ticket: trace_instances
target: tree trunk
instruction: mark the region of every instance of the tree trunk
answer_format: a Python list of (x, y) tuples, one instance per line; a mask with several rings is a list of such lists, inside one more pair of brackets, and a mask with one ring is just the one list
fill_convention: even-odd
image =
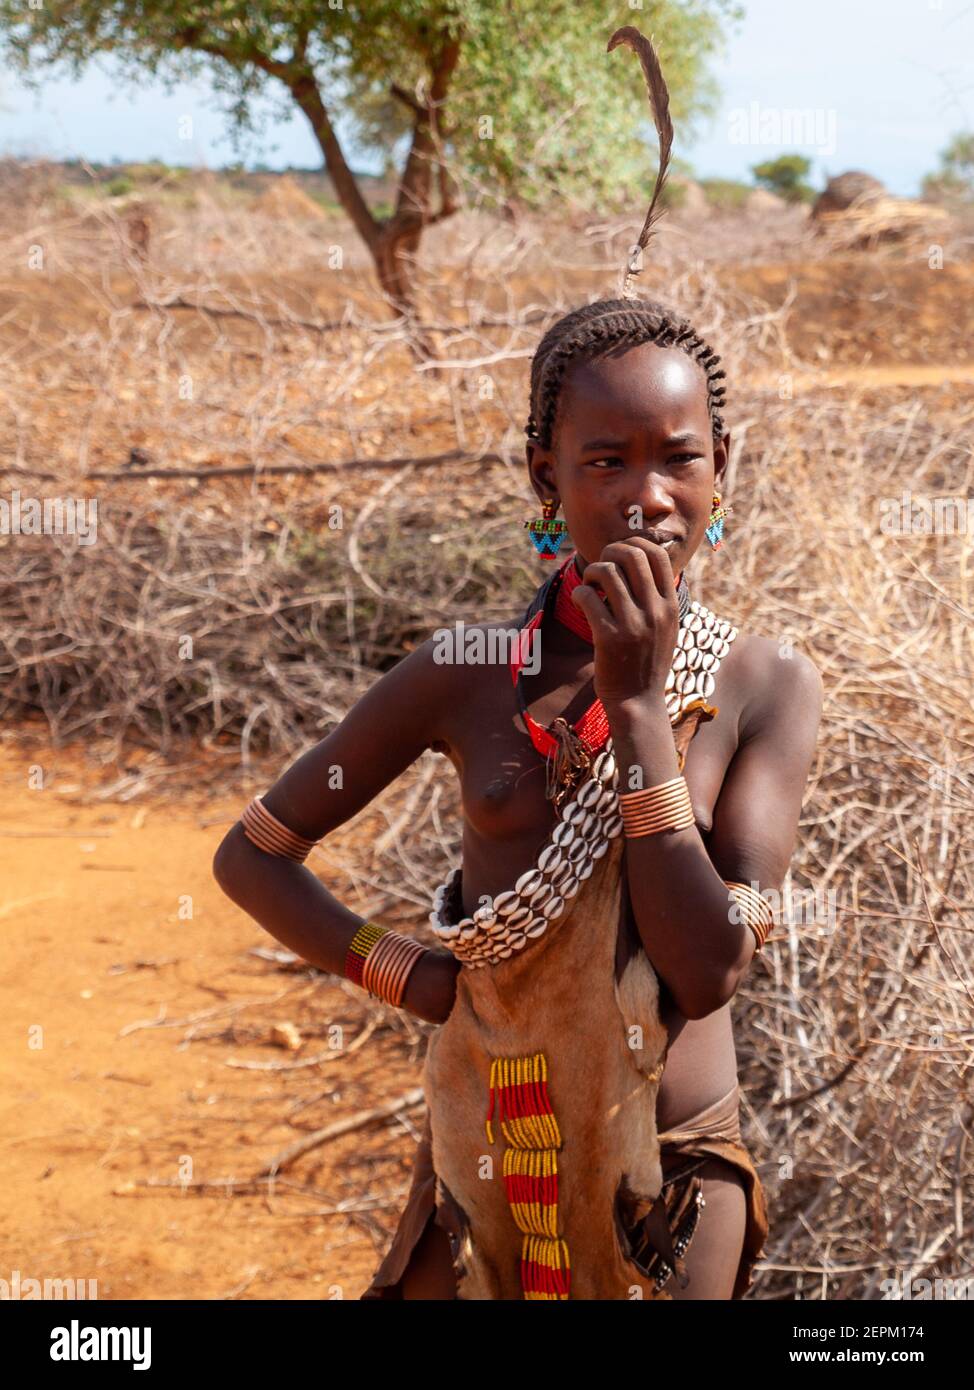
[(382, 225), (371, 249), (381, 288), (393, 313), (403, 318), (411, 346), (420, 360), (427, 361), (438, 356), (434, 341), (416, 325), (413, 260), (418, 251), (422, 233), (422, 222), (418, 219), (396, 214)]
[[(451, 77), (459, 58), (460, 46), (458, 38), (446, 41), (434, 60), (428, 101), (424, 104), (398, 88), (393, 90), (416, 114), (412, 144), (399, 186), (394, 216), (380, 223), (368, 206), (339, 145), (313, 73), (305, 69), (287, 81), (294, 98), (311, 125), (338, 198), (372, 255), (379, 284), (393, 315), (404, 319), (410, 346), (420, 360), (432, 360), (437, 354), (433, 341), (415, 326), (416, 313), (413, 265), (424, 227), (451, 215), (456, 209), (446, 171), (440, 163), (439, 108), (445, 101)], [(434, 167), (438, 168), (441, 207), (433, 214), (431, 200)]]

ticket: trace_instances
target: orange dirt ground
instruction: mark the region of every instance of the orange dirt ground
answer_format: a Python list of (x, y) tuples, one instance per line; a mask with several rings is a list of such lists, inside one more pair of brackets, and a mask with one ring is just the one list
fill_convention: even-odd
[[(135, 1186), (144, 1179), (170, 1181), (185, 1176), (187, 1155), (196, 1181), (249, 1176), (295, 1139), (415, 1087), (421, 1035), (407, 1048), (383, 1025), (360, 1051), (316, 1066), (276, 1072), (231, 1068), (229, 1060), (285, 1063), (330, 1052), (325, 1026), (341, 1021), (349, 1045), (368, 1019), (364, 1009), (333, 977), (286, 972), (247, 953), (253, 947), (277, 944), (222, 894), (211, 873), (212, 853), (241, 808), (240, 798), (81, 802), (95, 778), (80, 754), (44, 756), (45, 790), (28, 789), (31, 761), (7, 734), (0, 748), (0, 873), (4, 887), (0, 912), (7, 968), (3, 972), (0, 1127), (6, 1154), (0, 1234), (6, 1255), (0, 1277), (96, 1279), (98, 1298), (357, 1298), (378, 1262), (402, 1205), (409, 1174), (402, 1125), (415, 1135), (416, 1110), (317, 1148), (284, 1174), (278, 1192), (233, 1196)], [(270, 1027), (297, 1019), (304, 1042), (297, 1052), (271, 1042)], [(180, 920), (178, 894), (192, 895), (193, 920)], [(333, 1213), (340, 1202), (366, 1205), (361, 1213)], [(43, 1046), (29, 1046), (40, 1026)], [(202, 1036), (185, 1041), (194, 1025)]]

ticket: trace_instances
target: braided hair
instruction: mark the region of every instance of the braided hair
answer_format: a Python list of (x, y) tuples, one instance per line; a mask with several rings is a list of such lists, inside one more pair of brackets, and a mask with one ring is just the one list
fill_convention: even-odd
[(722, 416), (727, 391), (721, 383), (727, 372), (717, 369), (721, 359), (699, 335), (688, 321), (658, 301), (609, 297), (571, 311), (556, 322), (543, 337), (531, 362), (530, 416), (524, 434), (546, 451), (552, 449), (556, 418), (566, 372), (573, 361), (589, 361), (613, 347), (653, 343), (661, 347), (679, 347), (700, 365), (705, 377), (708, 394), (708, 408), (715, 442), (721, 439), (725, 430)]

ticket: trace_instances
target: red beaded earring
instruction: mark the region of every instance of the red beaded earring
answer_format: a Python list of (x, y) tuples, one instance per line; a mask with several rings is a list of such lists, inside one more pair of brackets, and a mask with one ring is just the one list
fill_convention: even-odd
[(528, 529), (536, 550), (543, 559), (555, 559), (568, 530), (566, 521), (554, 518), (559, 505), (558, 499), (546, 499), (542, 505), (543, 517), (533, 519), (524, 523), (524, 528)]

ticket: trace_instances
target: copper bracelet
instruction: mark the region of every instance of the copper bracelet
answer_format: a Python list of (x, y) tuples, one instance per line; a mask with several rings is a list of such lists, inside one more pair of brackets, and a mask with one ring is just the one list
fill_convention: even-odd
[(241, 820), (245, 834), (259, 848), (269, 854), (287, 858), (302, 864), (318, 842), (301, 836), (291, 830), (269, 812), (259, 797), (255, 797), (244, 811)]
[(749, 884), (732, 881), (724, 881), (740, 907), (741, 921), (751, 929), (756, 939), (756, 952), (761, 950), (774, 924), (773, 910), (769, 902)]
[(689, 828), (695, 824), (695, 818), (687, 784), (684, 776), (680, 775), (657, 786), (619, 795), (619, 807), (622, 817), (625, 836), (631, 838), (658, 833), (666, 830)]
[(397, 1007), (401, 1006), (407, 983), (413, 969), (421, 957), (428, 953), (429, 949), (414, 939), (386, 929), (368, 952), (362, 968), (362, 985), (372, 996)]

